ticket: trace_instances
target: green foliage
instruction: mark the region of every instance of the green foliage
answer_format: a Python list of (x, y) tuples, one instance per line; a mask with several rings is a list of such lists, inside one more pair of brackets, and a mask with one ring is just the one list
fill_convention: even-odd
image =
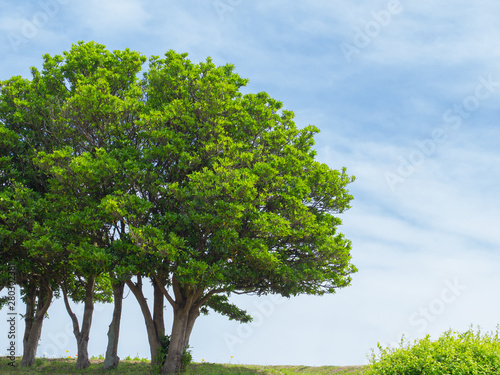
[(380, 352), (378, 356), (372, 353), (370, 374), (378, 375), (401, 374), (409, 375), (426, 374), (442, 375), (447, 374), (462, 374), (479, 375), (498, 374), (500, 370), (500, 341), (498, 329), (495, 334), (491, 333), (481, 334), (480, 329), (475, 332), (472, 328), (464, 333), (460, 333), (450, 330), (445, 333), (435, 341), (431, 341), (430, 336), (417, 340), (413, 344), (405, 343), (403, 336), (399, 348), (383, 348), (379, 343), (378, 348)]
[[(31, 68), (32, 79), (14, 77), (0, 83), (0, 197), (7, 213), (0, 212), (0, 239), (8, 245), (0, 248), (0, 260), (5, 264), (16, 262), (20, 275), (42, 275), (44, 284), (60, 288), (75, 301), (82, 301), (86, 295), (82, 292), (96, 280), (95, 300), (110, 301), (110, 279), (130, 280), (134, 276), (154, 279), (173, 308), (181, 306), (183, 314), (193, 319), (210, 309), (244, 323), (252, 318), (227, 300), (231, 293), (278, 294), (289, 296), (303, 293), (321, 295), (348, 286), (356, 269), (351, 263), (351, 242), (336, 229), (342, 224), (338, 215), (349, 209), (352, 196), (346, 187), (355, 179), (342, 168), (337, 170), (315, 160), (314, 138), (320, 130), (311, 125), (300, 128), (294, 123), (294, 114), (266, 93), (244, 94), (239, 91), (249, 82), (237, 74), (232, 64), (216, 66), (210, 58), (197, 64), (190, 61), (187, 54), (169, 51), (162, 57), (152, 56), (140, 79), (139, 74), (147, 58), (134, 51), (109, 51), (101, 44), (79, 42), (61, 55), (43, 55), (43, 69)], [(188, 341), (190, 332), (172, 336), (172, 347), (179, 351)], [(0, 288), (5, 275), (0, 269)]]
[[(164, 335), (160, 337), (160, 341), (161, 345), (158, 350), (158, 355), (156, 359), (158, 364), (158, 370), (160, 373), (166, 360), (169, 348), (170, 342), (170, 335)], [(181, 372), (185, 372), (188, 366), (192, 361), (192, 356), (191, 351), (188, 346), (184, 350), (181, 361)]]
[(5, 306), (8, 304), (8, 297), (6, 296), (2, 297), (0, 297), (0, 310)]
[(147, 189), (156, 204), (151, 220), (151, 227), (133, 228), (136, 242), (144, 246), (146, 252), (168, 263), (168, 272), (177, 279), (183, 289), (200, 290), (246, 291), (261, 294), (273, 292), (288, 296), (302, 293), (317, 294), (330, 293), (350, 283), (350, 274), (357, 270), (350, 263), (350, 242), (335, 230), (342, 221), (333, 215), (348, 209), (352, 198), (345, 186), (354, 180), (344, 172), (335, 170), (314, 160), (313, 137), (319, 130), (311, 125), (299, 130), (293, 122), (293, 112), (282, 109), (282, 103), (263, 93), (242, 95), (239, 91), (247, 82), (236, 74), (232, 65), (216, 67), (209, 58), (205, 63), (194, 64), (187, 59), (187, 55), (168, 51), (163, 60), (154, 56), (142, 83), (149, 101), (145, 105), (143, 141), (149, 146), (144, 151), (144, 161), (152, 178)]
[(205, 306), (201, 307), (201, 313), (208, 314), (208, 307), (220, 314), (226, 316), (231, 320), (235, 320), (244, 323), (248, 323), (252, 321), (252, 318), (246, 311), (239, 308), (235, 305), (230, 303), (227, 295), (213, 295), (208, 301)]
[(191, 352), (187, 347), (183, 353), (181, 363), (181, 371), (184, 372), (187, 368), (187, 367), (192, 361), (192, 356)]
[[(44, 195), (52, 217), (37, 229), (39, 237), (25, 244), (43, 254), (44, 245), (50, 245), (45, 252), (58, 255), (60, 260), (76, 268), (66, 273), (84, 275), (115, 271), (118, 278), (138, 274), (162, 277), (168, 285), (174, 276), (183, 288), (208, 290), (199, 301), (209, 301), (209, 293), (216, 290), (227, 292), (238, 290), (263, 294), (271, 292), (287, 295), (331, 293), (350, 284), (350, 274), (357, 270), (350, 262), (350, 242), (335, 230), (342, 223), (335, 215), (348, 209), (352, 197), (345, 187), (355, 178), (314, 160), (313, 137), (319, 130), (313, 126), (298, 128), (293, 121), (294, 114), (264, 92), (243, 95), (239, 90), (249, 82), (235, 73), (233, 65), (215, 66), (210, 58), (198, 64), (192, 63), (186, 55), (168, 51), (163, 58), (153, 55), (141, 81), (137, 76), (147, 58), (130, 50), (110, 52), (101, 44), (80, 42), (61, 55), (44, 55), (43, 70), (32, 69), (32, 80), (15, 77), (1, 83), (0, 110), (2, 140), (0, 144), (0, 164), (15, 168), (5, 168), (1, 178), (17, 178)], [(216, 311), (232, 311), (218, 301)]]

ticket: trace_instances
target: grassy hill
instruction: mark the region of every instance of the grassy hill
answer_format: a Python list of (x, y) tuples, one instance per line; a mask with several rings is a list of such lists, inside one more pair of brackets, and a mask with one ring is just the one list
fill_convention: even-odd
[[(27, 369), (19, 367), (14, 368), (8, 366), (9, 360), (4, 357), (0, 357), (0, 374), (113, 374), (151, 374), (151, 367), (149, 361), (143, 360), (125, 360), (121, 361), (118, 370), (108, 371), (102, 370), (103, 359), (92, 359), (92, 365), (88, 368), (82, 371), (76, 371), (74, 367), (77, 359), (72, 358), (58, 358), (54, 359), (42, 358), (37, 358), (34, 366)], [(318, 367), (296, 366), (267, 366), (224, 364), (198, 363), (194, 363), (190, 365), (185, 374), (190, 375), (198, 374), (203, 375), (255, 374), (266, 375), (288, 375), (295, 374), (308, 375), (349, 374), (363, 374), (367, 367), (361, 366), (350, 366), (346, 367), (328, 366)], [(22, 358), (17, 358), (15, 363), (19, 365)]]

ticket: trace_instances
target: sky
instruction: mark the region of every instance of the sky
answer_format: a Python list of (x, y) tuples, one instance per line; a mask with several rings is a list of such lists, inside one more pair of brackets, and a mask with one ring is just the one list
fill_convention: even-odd
[[(496, 1), (322, 0), (300, 1), (270, 0), (86, 0), (56, 0), (22, 1), (0, 0), (0, 81), (18, 75), (29, 77), (30, 66), (41, 66), (43, 53), (60, 54), (79, 41), (95, 41), (114, 51), (129, 48), (148, 56), (165, 54), (169, 49), (187, 53), (193, 62), (204, 61), (209, 55), (217, 65), (234, 64), (237, 74), (250, 80), (245, 92), (266, 92), (296, 114), (295, 123), (301, 128), (313, 123), (321, 132), (316, 138), (317, 159), (336, 169), (344, 167), (357, 179), (348, 188), (354, 197), (351, 209), (343, 213), (341, 230), (352, 242), (352, 263), (360, 270), (353, 277), (351, 286), (325, 296), (299, 296), (294, 298), (238, 296), (231, 299), (254, 316), (254, 322), (242, 325), (217, 315), (201, 316), (195, 324), (190, 343), (194, 360), (220, 363), (310, 365), (364, 365), (376, 344), (395, 345), (403, 335), (410, 341), (430, 334), (434, 339), (449, 328), (460, 332), (479, 325), (482, 331), (494, 331), (500, 321), (500, 235), (500, 144), (500, 47), (500, 3)], [(38, 356), (75, 356), (76, 346), (70, 319), (61, 300), (55, 300), (49, 311), (49, 318), (44, 323)], [(118, 356), (150, 356), (143, 316), (133, 295), (126, 290)], [(95, 356), (105, 353), (112, 306), (96, 304), (88, 352)], [(0, 354), (4, 354), (8, 328), (6, 311), (0, 311)], [(165, 314), (167, 328), (172, 322), (168, 305)], [(22, 335), (24, 320), (16, 324)], [(81, 319), (83, 307), (75, 306)]]

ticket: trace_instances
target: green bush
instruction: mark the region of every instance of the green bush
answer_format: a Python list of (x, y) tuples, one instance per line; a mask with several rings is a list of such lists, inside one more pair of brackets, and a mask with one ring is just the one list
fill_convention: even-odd
[[(159, 364), (160, 370), (163, 366), (166, 360), (169, 346), (170, 342), (170, 335), (165, 335), (160, 338), (161, 345), (158, 351), (158, 357), (157, 359)], [(182, 356), (181, 363), (181, 372), (185, 372), (187, 367), (192, 361), (192, 355), (189, 349), (189, 345), (184, 351)]]
[(384, 348), (378, 343), (379, 354), (378, 356), (373, 352), (371, 356), (369, 374), (376, 375), (388, 375), (392, 374), (413, 375), (421, 374), (434, 375), (450, 374), (471, 375), (500, 374), (500, 340), (497, 326), (497, 332), (481, 335), (479, 328), (476, 333), (472, 328), (468, 331), (461, 333), (450, 330), (446, 332), (436, 341), (431, 341), (430, 336), (417, 340), (413, 344), (405, 343), (403, 336), (399, 348)]

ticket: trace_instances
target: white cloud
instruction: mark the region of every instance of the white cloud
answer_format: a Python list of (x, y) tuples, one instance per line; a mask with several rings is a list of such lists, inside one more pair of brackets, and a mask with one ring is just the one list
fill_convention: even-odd
[(92, 0), (87, 2), (74, 5), (73, 10), (79, 17), (78, 27), (90, 29), (93, 34), (105, 36), (107, 34), (127, 33), (130, 31), (138, 32), (143, 31), (147, 23), (152, 17), (151, 12), (154, 10), (146, 11), (144, 3), (138, 0), (112, 0), (106, 1)]
[(405, 64), (434, 66), (438, 64), (443, 65), (460, 65), (468, 62), (490, 66), (498, 66), (497, 62), (500, 50), (493, 47), (500, 34), (496, 20), (492, 15), (499, 7), (498, 3), (489, 1), (487, 6), (478, 2), (454, 2), (452, 6), (445, 6), (441, 3), (431, 2), (413, 2), (401, 1), (403, 11), (392, 18), (391, 22), (373, 40), (373, 44), (362, 52), (362, 58), (371, 63), (394, 65)]

